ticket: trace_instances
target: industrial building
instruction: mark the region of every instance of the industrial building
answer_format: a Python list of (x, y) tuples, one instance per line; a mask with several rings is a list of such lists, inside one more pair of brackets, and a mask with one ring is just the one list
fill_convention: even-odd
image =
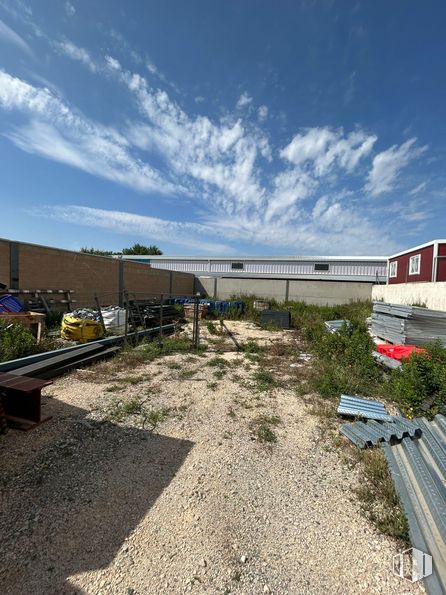
[(198, 276), (209, 276), (242, 278), (283, 278), (304, 279), (332, 281), (349, 281), (375, 283), (386, 283), (387, 257), (347, 256), (304, 256), (282, 257), (227, 257), (159, 256), (139, 256), (129, 255), (121, 258), (150, 264), (151, 268), (157, 268), (192, 273)]
[(128, 255), (121, 258), (146, 263), (152, 268), (194, 274), (196, 278), (195, 289), (210, 296), (225, 299), (235, 296), (255, 295), (280, 301), (289, 300), (299, 300), (319, 305), (348, 303), (353, 300), (370, 299), (373, 285), (386, 283), (387, 275), (387, 257), (349, 256), (247, 257), (139, 256)]
[(429, 242), (406, 250), (389, 257), (388, 262), (388, 285), (405, 283), (446, 281), (446, 240), (433, 240)]

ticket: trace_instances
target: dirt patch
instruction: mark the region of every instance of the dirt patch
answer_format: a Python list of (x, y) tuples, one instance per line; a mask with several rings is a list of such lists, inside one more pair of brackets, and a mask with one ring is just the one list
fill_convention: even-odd
[[(391, 561), (398, 548), (394, 541), (378, 533), (362, 515), (353, 491), (357, 484), (356, 470), (347, 470), (334, 447), (321, 439), (317, 417), (309, 413), (305, 400), (295, 391), (299, 381), (291, 372), (309, 366), (295, 333), (264, 331), (251, 323), (227, 322), (228, 327), (240, 343), (256, 342), (269, 353), (262, 367), (253, 352), (237, 352), (230, 338), (222, 334), (222, 352), (209, 340), (216, 337), (203, 326), (202, 338), (210, 349), (203, 354), (172, 354), (129, 369), (112, 370), (98, 381), (92, 369), (60, 378), (49, 389), (43, 405), (46, 413), (53, 414), (53, 420), (26, 434), (11, 431), (0, 440), (0, 455), (2, 462), (1, 504), (0, 589), (6, 593), (85, 593), (92, 594), (227, 593), (384, 593), (423, 592), (422, 587), (403, 582), (391, 574)], [(152, 432), (148, 420), (156, 421)]]

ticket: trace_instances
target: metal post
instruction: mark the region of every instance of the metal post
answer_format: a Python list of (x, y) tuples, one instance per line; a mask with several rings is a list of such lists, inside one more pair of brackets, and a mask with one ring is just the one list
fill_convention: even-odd
[(164, 297), (162, 293), (160, 296), (160, 301), (159, 320), (159, 335), (161, 339), (163, 335), (162, 325), (163, 327), (163, 307)]
[(193, 334), (192, 339), (193, 345), (197, 350), (199, 346), (199, 303), (200, 295), (198, 292), (195, 297), (194, 306), (193, 330)]
[(128, 330), (128, 326), (129, 308), (128, 295), (126, 291), (124, 291), (125, 307), (125, 337), (124, 341), (126, 345), (127, 343)]
[(94, 294), (94, 298), (97, 308), (101, 324), (103, 331), (105, 337), (106, 334), (106, 329), (104, 321), (100, 304), (97, 294)]

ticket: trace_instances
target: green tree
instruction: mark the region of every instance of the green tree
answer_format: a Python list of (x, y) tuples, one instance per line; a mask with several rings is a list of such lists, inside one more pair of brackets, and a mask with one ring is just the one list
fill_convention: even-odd
[(158, 246), (155, 245), (145, 246), (138, 243), (135, 243), (132, 247), (123, 249), (122, 252), (123, 255), (162, 255), (163, 253)]
[(82, 247), (80, 250), (81, 253), (104, 256), (110, 256), (114, 254), (114, 252), (113, 251), (109, 251), (101, 250), (93, 248), (86, 247)]

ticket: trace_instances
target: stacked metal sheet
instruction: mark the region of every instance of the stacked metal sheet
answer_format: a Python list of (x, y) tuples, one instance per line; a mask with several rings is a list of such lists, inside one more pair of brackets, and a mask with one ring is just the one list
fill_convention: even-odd
[(431, 556), (433, 563), (433, 572), (422, 581), (429, 595), (446, 593), (446, 427), (446, 418), (442, 415), (437, 415), (431, 423), (423, 418), (417, 420), (422, 430), (422, 436), (414, 441), (406, 437), (398, 444), (391, 445), (386, 443), (383, 447), (395, 485), (408, 521), (412, 546)]
[(419, 307), (385, 303), (379, 302), (375, 302), (373, 307), (372, 322), (372, 334), (393, 343), (400, 344), (422, 345), (439, 339), (446, 346), (446, 312), (437, 311)]
[(373, 400), (369, 400), (348, 395), (341, 395), (340, 402), (337, 411), (338, 414), (354, 417), (361, 417), (363, 418), (391, 422), (394, 418), (388, 414), (383, 404)]
[(390, 422), (380, 422), (372, 420), (365, 423), (361, 421), (342, 425), (339, 431), (358, 447), (363, 448), (375, 446), (383, 442), (393, 442), (407, 437), (412, 438), (421, 436), (422, 430), (417, 420), (411, 421), (395, 415)]

